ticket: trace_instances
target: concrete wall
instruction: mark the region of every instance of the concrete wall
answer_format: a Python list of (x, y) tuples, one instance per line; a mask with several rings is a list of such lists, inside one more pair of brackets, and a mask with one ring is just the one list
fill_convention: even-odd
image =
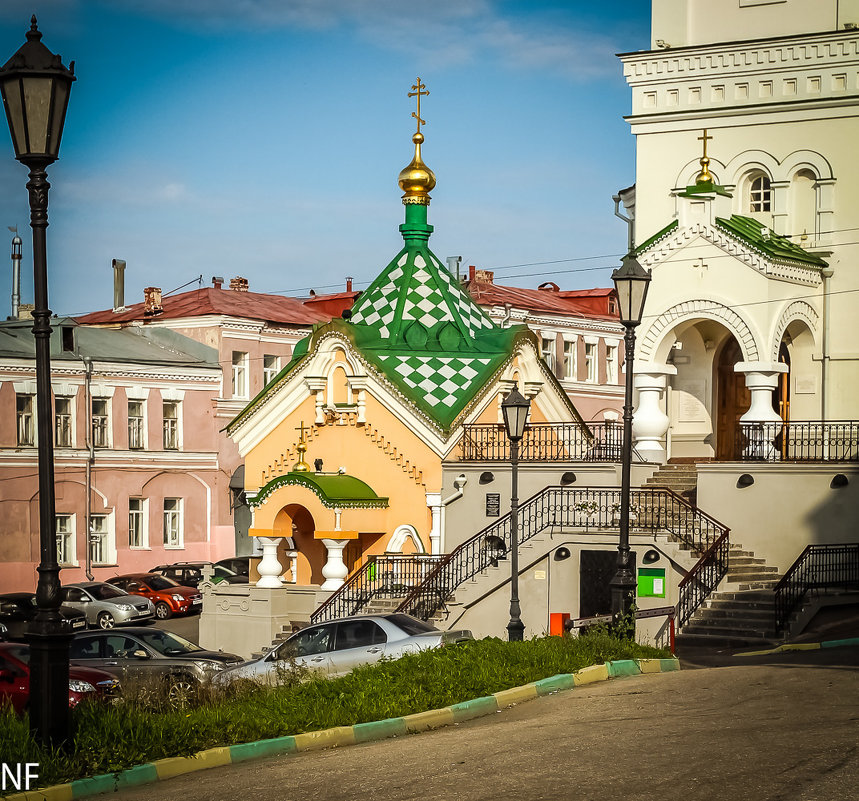
[[(702, 463), (698, 465), (698, 506), (731, 528), (730, 540), (766, 559), (768, 564), (784, 572), (796, 559), (807, 544), (859, 542), (859, 464), (806, 465), (783, 463), (770, 464)], [(836, 474), (845, 474), (849, 483), (846, 487), (833, 488), (829, 485)], [(754, 478), (754, 484), (743, 488), (737, 488), (737, 479), (746, 472)]]

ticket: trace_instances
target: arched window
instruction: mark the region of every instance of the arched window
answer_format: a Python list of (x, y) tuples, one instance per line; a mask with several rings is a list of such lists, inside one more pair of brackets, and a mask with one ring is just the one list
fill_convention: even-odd
[(749, 212), (771, 212), (771, 186), (770, 179), (766, 176), (762, 174), (758, 174), (751, 179), (749, 185)]
[(796, 241), (802, 244), (812, 244), (816, 241), (817, 225), (817, 200), (816, 177), (810, 170), (804, 169), (799, 171), (791, 178), (791, 208), (790, 231), (794, 236)]

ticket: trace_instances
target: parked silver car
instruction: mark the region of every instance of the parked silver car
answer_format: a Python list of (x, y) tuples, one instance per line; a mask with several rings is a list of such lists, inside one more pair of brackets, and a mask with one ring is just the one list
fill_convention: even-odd
[(474, 639), (469, 630), (440, 631), (430, 624), (405, 614), (393, 613), (384, 615), (353, 616), (310, 626), (295, 633), (280, 645), (262, 656), (220, 673), (215, 678), (216, 684), (225, 684), (237, 679), (253, 679), (276, 683), (279, 666), (294, 660), (298, 664), (331, 677), (345, 675), (358, 665), (375, 663), (383, 657), (394, 659), (410, 653)]
[(220, 671), (242, 663), (242, 658), (236, 654), (206, 650), (176, 634), (155, 628), (131, 627), (121, 631), (85, 632), (76, 635), (70, 646), (70, 661), (76, 665), (97, 668), (114, 674), (123, 680), (136, 679), (166, 681), (171, 699), (178, 701)]
[(82, 582), (63, 586), (63, 603), (85, 612), (89, 626), (104, 629), (110, 629), (119, 624), (137, 624), (154, 620), (154, 606), (149, 600), (140, 596), (130, 594), (106, 582)]

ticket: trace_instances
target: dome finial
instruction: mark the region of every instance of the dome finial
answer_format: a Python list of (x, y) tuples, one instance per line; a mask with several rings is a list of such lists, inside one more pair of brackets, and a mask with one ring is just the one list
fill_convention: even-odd
[(430, 200), (429, 192), (436, 186), (436, 180), (433, 173), (422, 160), (421, 153), (421, 145), (425, 139), (419, 128), (427, 123), (420, 115), (421, 97), (430, 94), (418, 76), (415, 86), (411, 86), (414, 91), (408, 93), (408, 97), (417, 97), (417, 110), (410, 115), (417, 120), (417, 130), (411, 139), (415, 145), (415, 154), (410, 164), (400, 172), (398, 183), (404, 191), (403, 200), (404, 205), (415, 204), (429, 206)]
[(296, 448), (298, 455), (298, 460), (292, 467), (292, 472), (310, 472), (310, 467), (304, 459), (304, 457), (307, 450), (305, 426), (302, 421), (300, 428), (295, 430), (299, 430), (300, 434), (299, 442)]
[(707, 129), (703, 129), (703, 136), (697, 139), (703, 142), (703, 154), (700, 160), (701, 171), (696, 178), (696, 184), (708, 184), (713, 183), (713, 177), (709, 170), (709, 166), (710, 160), (707, 154), (707, 142), (714, 138), (707, 135)]

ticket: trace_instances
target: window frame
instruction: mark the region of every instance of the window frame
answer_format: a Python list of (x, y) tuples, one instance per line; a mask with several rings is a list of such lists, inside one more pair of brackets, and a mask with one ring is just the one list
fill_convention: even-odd
[[(550, 372), (554, 374), (557, 361), (557, 342), (554, 334), (548, 336), (541, 333), (540, 338), (540, 357), (546, 365)], [(548, 348), (545, 347), (546, 343), (551, 343)]]
[(616, 344), (610, 344), (606, 343), (606, 384), (619, 384), (618, 356), (620, 347)]
[(249, 391), (248, 368), (249, 356), (248, 352), (242, 351), (232, 351), (232, 368), (231, 397), (238, 399), (249, 399)]
[[(55, 533), (57, 545), (57, 561), (60, 567), (69, 566), (78, 566), (76, 555), (76, 518), (75, 514), (58, 513), (55, 516)], [(65, 530), (61, 530), (61, 521), (68, 521), (68, 528)], [(65, 540), (67, 543), (66, 547), (60, 547), (61, 540)]]
[[(128, 446), (129, 450), (145, 450), (147, 442), (146, 429), (146, 405), (144, 400), (136, 399), (128, 399)], [(140, 410), (139, 415), (132, 416), (132, 404), (139, 404)], [(132, 432), (135, 428), (137, 431), (137, 437), (139, 444), (135, 445), (132, 442), (134, 438)], [(136, 422), (133, 430), (132, 421)]]
[[(184, 506), (182, 498), (170, 498), (164, 497), (162, 504), (162, 525), (163, 545), (165, 549), (176, 550), (184, 549)], [(175, 503), (176, 507), (168, 510), (167, 503)], [(174, 543), (171, 533), (175, 528), (176, 535)]]
[[(74, 447), (74, 399), (69, 396), (55, 396), (54, 401), (54, 443), (55, 447), (64, 447), (69, 448)], [(61, 403), (69, 405), (67, 410), (61, 414), (58, 407)], [(60, 435), (61, 429), (65, 435), (62, 439)], [(61, 420), (64, 425), (61, 427)]]
[(585, 381), (588, 383), (598, 383), (598, 344), (585, 341), (585, 358), (586, 376)]
[[(36, 445), (36, 419), (35, 396), (29, 393), (16, 393), (16, 445), (19, 447), (30, 447)], [(24, 403), (26, 408), (22, 408), (22, 400)]]
[[(90, 435), (93, 448), (105, 449), (111, 447), (111, 398), (95, 396), (91, 398), (91, 431)], [(96, 414), (96, 404), (104, 404), (104, 414)]]
[[(149, 543), (148, 518), (148, 499), (141, 497), (129, 497), (128, 502), (128, 541), (130, 550), (150, 550)], [(139, 542), (134, 542), (132, 538), (132, 532), (138, 527), (133, 524), (133, 520), (139, 522)], [(140, 503), (140, 509), (132, 509), (132, 503)]]
[(763, 173), (755, 173), (749, 177), (747, 197), (748, 195), (748, 209), (750, 213), (772, 213), (772, 190), (770, 177)]
[[(89, 515), (89, 525), (87, 535), (88, 546), (90, 550), (91, 562), (93, 566), (111, 565), (116, 563), (116, 556), (114, 544), (112, 540), (111, 521), (111, 515), (107, 513), (98, 513)], [(97, 520), (104, 522), (104, 528), (95, 532), (93, 523)], [(97, 543), (101, 548), (100, 558), (97, 558)]]
[[(162, 401), (162, 450), (181, 450), (181, 401), (167, 399)], [(167, 417), (168, 407), (175, 410), (175, 417)]]
[(577, 355), (578, 343), (577, 339), (564, 339), (563, 348), (563, 379), (573, 381), (577, 380), (577, 376), (578, 360)]
[[(273, 354), (264, 354), (263, 359), (263, 380), (264, 386), (268, 385), (280, 371), (280, 357)], [(269, 359), (272, 362), (269, 364)]]

